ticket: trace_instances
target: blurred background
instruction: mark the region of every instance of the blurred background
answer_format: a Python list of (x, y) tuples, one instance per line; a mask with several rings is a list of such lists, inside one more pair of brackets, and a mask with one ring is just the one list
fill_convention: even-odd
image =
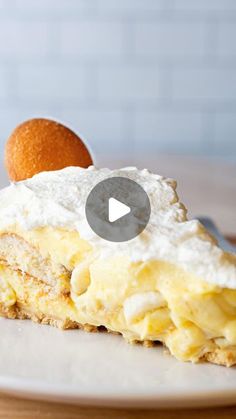
[(161, 153), (206, 156), (228, 160), (236, 160), (236, 0), (9, 0), (0, 0), (0, 117), (1, 129), (0, 133), (1, 147), (16, 124), (33, 116), (49, 116), (64, 121), (82, 135), (89, 143), (96, 156), (105, 153), (124, 157), (130, 156), (131, 164), (139, 154)]
[(124, 164), (146, 166), (164, 175), (177, 177), (186, 202), (194, 208), (194, 213), (205, 211), (217, 219), (225, 231), (230, 231), (236, 223), (235, 213), (236, 193), (235, 185), (236, 167), (236, 0), (0, 0), (0, 138), (1, 156), (4, 143), (14, 127), (25, 119), (42, 116), (60, 120), (80, 134), (88, 143), (98, 164), (111, 166)]

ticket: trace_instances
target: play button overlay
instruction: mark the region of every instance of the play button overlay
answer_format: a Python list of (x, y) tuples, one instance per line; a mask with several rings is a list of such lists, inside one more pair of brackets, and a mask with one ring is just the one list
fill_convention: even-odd
[(147, 225), (150, 217), (151, 208), (149, 199), (147, 194), (141, 186), (131, 179), (123, 177), (111, 177), (99, 182), (92, 190), (88, 196), (85, 209), (87, 221), (94, 232), (103, 239), (114, 242), (124, 242), (132, 239), (141, 233)]
[(131, 209), (126, 205), (114, 198), (109, 198), (109, 205), (108, 214), (109, 222), (113, 222), (130, 213)]

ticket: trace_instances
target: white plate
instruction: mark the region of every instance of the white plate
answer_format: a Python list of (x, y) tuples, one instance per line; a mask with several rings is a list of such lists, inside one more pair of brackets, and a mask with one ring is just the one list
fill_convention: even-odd
[(196, 365), (179, 362), (164, 352), (162, 347), (146, 348), (140, 345), (129, 345), (119, 336), (106, 333), (88, 333), (78, 330), (62, 331), (52, 327), (39, 325), (26, 321), (0, 319), (1, 342), (0, 347), (0, 391), (11, 394), (36, 399), (68, 402), (84, 405), (95, 405), (125, 407), (143, 407), (147, 408), (156, 407), (198, 406), (231, 404), (236, 402), (236, 370), (207, 364)]

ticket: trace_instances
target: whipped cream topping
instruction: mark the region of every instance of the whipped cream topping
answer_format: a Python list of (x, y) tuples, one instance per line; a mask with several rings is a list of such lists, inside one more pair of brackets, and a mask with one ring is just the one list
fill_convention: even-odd
[[(0, 230), (5, 230), (16, 224), (27, 230), (47, 226), (70, 229), (78, 231), (81, 237), (88, 240), (100, 257), (109, 257), (115, 254), (124, 255), (132, 261), (145, 261), (153, 259), (159, 259), (175, 263), (186, 270), (209, 282), (222, 287), (236, 288), (236, 257), (227, 257), (203, 227), (197, 220), (188, 221), (185, 208), (180, 202), (177, 194), (175, 181), (149, 172), (147, 169), (139, 170), (133, 167), (129, 167), (117, 170), (97, 169), (92, 166), (87, 169), (76, 167), (68, 167), (62, 170), (49, 172), (44, 172), (24, 181), (14, 183), (0, 191)], [(85, 204), (89, 193), (98, 182), (113, 176), (123, 176), (133, 180), (140, 184), (149, 196), (151, 207), (151, 215), (148, 225), (140, 235), (129, 241), (120, 243), (106, 241), (95, 234), (88, 224), (85, 214)]]

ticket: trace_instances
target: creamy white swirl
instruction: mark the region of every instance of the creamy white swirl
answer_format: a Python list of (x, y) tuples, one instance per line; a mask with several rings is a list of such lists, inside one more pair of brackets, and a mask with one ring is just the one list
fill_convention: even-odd
[[(185, 207), (181, 204), (175, 190), (176, 182), (170, 179), (151, 173), (147, 169), (139, 170), (133, 167), (129, 167), (117, 170), (97, 169), (92, 166), (87, 169), (75, 167), (69, 167), (59, 171), (45, 172), (39, 174), (30, 179), (12, 184), (0, 191), (0, 229), (4, 230), (12, 225), (17, 224), (27, 230), (45, 226), (60, 227), (78, 231), (83, 238), (89, 240), (100, 257), (107, 257), (112, 256), (116, 253), (125, 255), (133, 261), (145, 261), (153, 259), (161, 259), (175, 263), (192, 273), (207, 281), (223, 287), (236, 288), (236, 257), (228, 258), (197, 220), (187, 220)], [(150, 221), (145, 229), (140, 235), (129, 241), (120, 243), (109, 242), (101, 238), (94, 233), (87, 222), (85, 214), (85, 205), (88, 194), (98, 182), (113, 176), (122, 176), (132, 179), (142, 186), (149, 196), (151, 207)]]

